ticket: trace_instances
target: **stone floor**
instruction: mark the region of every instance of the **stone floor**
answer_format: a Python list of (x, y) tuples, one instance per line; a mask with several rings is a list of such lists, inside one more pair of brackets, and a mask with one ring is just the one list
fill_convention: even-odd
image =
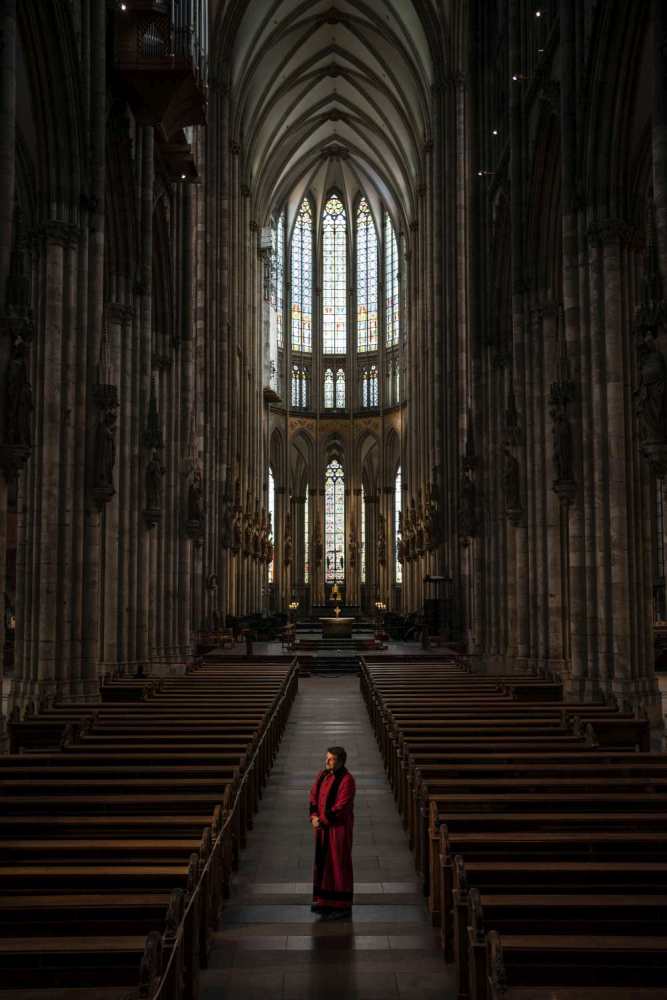
[[(412, 860), (359, 690), (359, 677), (302, 678), (283, 743), (249, 838), (206, 972), (202, 976), (201, 1000), (305, 1000), (334, 997), (340, 1000), (452, 1000), (455, 996), (453, 970), (445, 967), (416, 881)], [(309, 912), (314, 838), (307, 819), (307, 792), (323, 761), (326, 747), (340, 743), (348, 752), (348, 765), (357, 782), (354, 852), (355, 902), (352, 921), (322, 922)]]

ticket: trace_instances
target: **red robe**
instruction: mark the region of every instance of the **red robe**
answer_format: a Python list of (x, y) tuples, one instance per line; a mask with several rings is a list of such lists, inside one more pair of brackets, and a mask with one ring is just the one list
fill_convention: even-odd
[(315, 858), (313, 884), (313, 905), (325, 909), (349, 909), (352, 905), (353, 891), (352, 842), (353, 837), (355, 781), (351, 774), (343, 767), (334, 772), (323, 771), (314, 782), (309, 798), (310, 815), (317, 814), (321, 823), (315, 834)]

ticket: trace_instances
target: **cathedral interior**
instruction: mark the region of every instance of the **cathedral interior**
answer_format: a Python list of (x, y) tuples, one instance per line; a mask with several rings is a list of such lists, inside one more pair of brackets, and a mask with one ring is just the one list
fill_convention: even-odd
[[(130, 722), (185, 732), (213, 724), (203, 702), (260, 719), (229, 796), (260, 793), (280, 744), (298, 775), (321, 760), (305, 704), (328, 739), (342, 734), (358, 751), (360, 782), (385, 781), (368, 714), (394, 791), (378, 809), (397, 828), (378, 869), (359, 861), (363, 885), (409, 885), (416, 868), (428, 890), (429, 796), (421, 816), (389, 744), (404, 747), (397, 698), (431, 707), (463, 690), (540, 706), (524, 724), (540, 725), (555, 768), (567, 742), (647, 761), (640, 810), (654, 810), (637, 829), (615, 825), (624, 808), (609, 790), (610, 830), (655, 867), (652, 892), (667, 892), (659, 861), (667, 862), (667, 757), (662, 758), (667, 685), (667, 6), (660, 0), (0, 0), (0, 577), (4, 582), (0, 791), (15, 825), (0, 819), (0, 1000), (99, 1000), (334, 996), (332, 983), (283, 968), (242, 969), (244, 937), (224, 939), (225, 894), (242, 913), (243, 868), (262, 871), (261, 822), (282, 799), (280, 763), (252, 828), (253, 804), (226, 806), (209, 829), (208, 879), (220, 844), (220, 890), (208, 888), (213, 949), (239, 963), (214, 972), (205, 942), (194, 959), (188, 920), (203, 881), (189, 870), (163, 933), (88, 982), (67, 977), (65, 959), (35, 975), (11, 915), (1, 897), (26, 898), (21, 865), (63, 865), (67, 853), (27, 852), (53, 809), (39, 812), (70, 742), (90, 752), (96, 725), (107, 765), (125, 753), (128, 768), (182, 766), (181, 757), (142, 764)], [(430, 871), (432, 894), (368, 890), (369, 912), (380, 899), (417, 941), (412, 964), (353, 970), (339, 997), (486, 1000), (656, 1000), (667, 997), (667, 938), (635, 959), (647, 977), (593, 985), (585, 978), (531, 980), (510, 944), (490, 940), (483, 974), (442, 917), (444, 964), (431, 932), (451, 890)], [(53, 922), (70, 920), (61, 897), (86, 882), (64, 888), (48, 874), (29, 891), (57, 894), (56, 915), (30, 924), (39, 940), (64, 940)], [(221, 714), (206, 752), (227, 743), (238, 721)], [(63, 771), (89, 798), (97, 795), (91, 773)], [(354, 680), (335, 673), (340, 650), (355, 657)], [(160, 813), (189, 844), (174, 801)], [(119, 831), (149, 845), (147, 831), (117, 818)], [(115, 942), (119, 927), (98, 912), (100, 934)], [(500, 752), (496, 730), (480, 730), (481, 747)], [(72, 831), (88, 837), (72, 817), (98, 813), (70, 802)], [(648, 942), (645, 924), (614, 932)], [(640, 890), (617, 872), (617, 894)], [(305, 879), (284, 855), (291, 887)], [(395, 933), (376, 915), (378, 942)], [(264, 930), (272, 941), (307, 932)], [(318, 654), (335, 676), (317, 675)], [(33, 809), (11, 804), (34, 793)], [(144, 852), (132, 864), (160, 863)], [(274, 868), (259, 884), (281, 882)]]

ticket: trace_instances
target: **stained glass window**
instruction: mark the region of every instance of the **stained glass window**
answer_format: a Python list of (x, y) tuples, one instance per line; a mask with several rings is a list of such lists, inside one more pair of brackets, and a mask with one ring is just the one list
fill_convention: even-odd
[(385, 255), (385, 343), (388, 348), (399, 343), (399, 285), (398, 246), (394, 228), (389, 214), (385, 213), (384, 251)]
[(324, 208), (322, 219), (323, 235), (322, 250), (323, 256), (322, 295), (323, 303), (322, 326), (322, 347), (325, 354), (346, 354), (347, 324), (347, 260), (346, 217), (342, 202), (337, 195), (331, 195)]
[(394, 403), (398, 404), (400, 401), (400, 362), (395, 358), (393, 370), (393, 385)]
[[(272, 526), (275, 525), (275, 482), (272, 469), (269, 465), (268, 476), (268, 512), (270, 516), (270, 522)], [(272, 559), (268, 566), (268, 582), (271, 583), (274, 581), (274, 564)]]
[(342, 465), (334, 458), (327, 466), (325, 476), (325, 561), (326, 573), (325, 578), (327, 582), (344, 581), (345, 512), (344, 475)]
[(400, 513), (402, 509), (402, 480), (401, 467), (399, 466), (397, 470), (395, 481), (394, 504), (394, 547), (395, 581), (397, 584), (402, 583), (402, 566), (397, 557), (398, 549), (398, 540)]
[(339, 368), (336, 373), (335, 388), (335, 402), (336, 408), (343, 409), (345, 408), (345, 373), (343, 369)]
[(273, 252), (272, 261), (273, 265), (272, 282), (272, 315), (275, 326), (275, 338), (279, 349), (284, 348), (284, 260), (285, 238), (285, 215), (284, 210), (280, 215), (273, 233)]
[(334, 408), (334, 378), (332, 369), (328, 368), (325, 372), (324, 379), (324, 408)]
[(366, 199), (362, 197), (357, 212), (357, 239), (356, 250), (357, 288), (357, 351), (362, 352), (377, 350), (378, 346), (378, 242), (374, 222)]
[(305, 369), (301, 368), (297, 365), (293, 363), (291, 374), (291, 403), (292, 407), (307, 408), (308, 404), (308, 374)]
[(361, 499), (361, 516), (360, 539), (360, 578), (362, 583), (366, 583), (366, 506), (365, 489), (362, 484)]
[(312, 210), (309, 200), (304, 198), (296, 222), (292, 238), (290, 267), (291, 271), (291, 336), (292, 350), (300, 352), (312, 352), (312, 259), (313, 227)]
[(304, 513), (304, 583), (309, 583), (309, 564), (310, 542), (309, 502), (309, 491), (307, 485), (305, 490)]
[(372, 365), (362, 371), (361, 386), (361, 405), (365, 408), (379, 406), (379, 396), (378, 373), (376, 365)]

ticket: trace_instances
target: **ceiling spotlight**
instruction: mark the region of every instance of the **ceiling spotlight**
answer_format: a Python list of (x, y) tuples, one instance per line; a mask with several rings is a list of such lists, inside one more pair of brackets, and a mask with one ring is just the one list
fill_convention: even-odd
[(127, 9), (127, 4), (121, 1), (120, 6), (121, 11), (126, 11)]
[(494, 136), (498, 136), (499, 132), (498, 129), (493, 129), (491, 134)]
[(512, 80), (515, 82), (527, 80), (528, 79), (525, 75), (518, 73), (514, 73), (512, 76)]
[(535, 9), (535, 17), (537, 18), (541, 18), (542, 14), (542, 13), (541, 9), (537, 9), (536, 11)]
[(186, 180), (186, 175), (187, 174), (183, 173), (181, 175), (181, 180)]

